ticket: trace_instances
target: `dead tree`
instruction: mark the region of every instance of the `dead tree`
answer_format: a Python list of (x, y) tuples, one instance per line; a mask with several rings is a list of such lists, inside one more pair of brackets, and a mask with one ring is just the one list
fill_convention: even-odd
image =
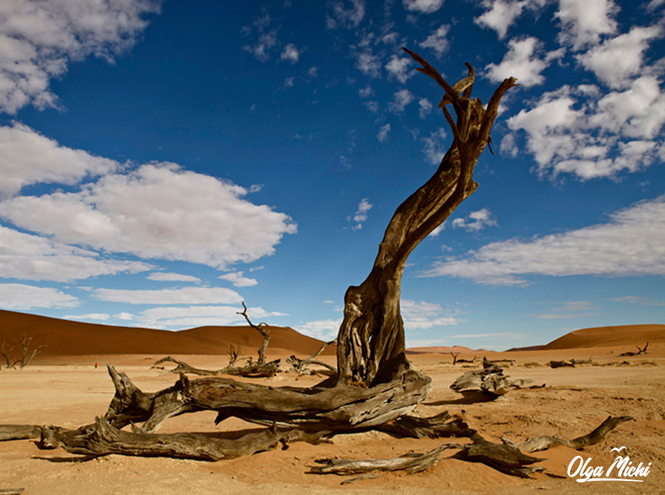
[(262, 322), (257, 325), (253, 324), (249, 318), (247, 314), (247, 308), (244, 301), (242, 303), (243, 308), (243, 312), (239, 312), (236, 314), (241, 314), (245, 318), (247, 322), (250, 326), (258, 331), (264, 338), (264, 340), (258, 351), (259, 356), (258, 363), (260, 365), (265, 365), (266, 363), (265, 353), (267, 349), (270, 339), (270, 331), (266, 323)]
[[(473, 181), (473, 173), (476, 162), (490, 140), (490, 132), (498, 111), (500, 100), (507, 91), (517, 85), (514, 78), (505, 79), (493, 94), (485, 109), (479, 99), (470, 99), (475, 76), (473, 68), (468, 64), (469, 76), (452, 86), (426, 61), (414, 52), (403, 49), (422, 66), (417, 70), (435, 80), (444, 91), (444, 96), (439, 105), (454, 137), (453, 142), (433, 176), (398, 207), (386, 230), (371, 272), (362, 284), (349, 287), (345, 295), (344, 317), (338, 336), (338, 358), (339, 382), (343, 384), (356, 384), (369, 387), (399, 378), (410, 366), (405, 353), (404, 327), (399, 305), (402, 275), (410, 253), (469, 196), (477, 189), (477, 183)], [(448, 109), (448, 105), (452, 106), (456, 119)]]
[[(349, 287), (345, 295), (344, 317), (337, 338), (337, 375), (317, 387), (307, 389), (279, 388), (243, 383), (220, 377), (210, 377), (189, 381), (184, 376), (171, 388), (152, 394), (142, 393), (125, 376), (112, 372), (117, 393), (107, 415), (113, 426), (142, 423), (145, 431), (154, 431), (167, 417), (203, 409), (217, 410), (219, 420), (232, 416), (260, 424), (293, 428), (336, 431), (351, 431), (373, 427), (401, 419), (425, 399), (432, 385), (431, 379), (411, 367), (405, 353), (404, 326), (400, 311), (401, 279), (408, 257), (418, 244), (450, 216), (455, 209), (477, 189), (473, 174), (476, 162), (490, 140), (490, 133), (503, 95), (517, 84), (514, 78), (503, 80), (485, 107), (479, 99), (470, 99), (475, 76), (473, 68), (468, 64), (469, 76), (452, 86), (427, 62), (418, 55), (405, 49), (422, 67), (418, 70), (431, 78), (443, 89), (444, 95), (439, 106), (452, 131), (453, 142), (433, 176), (398, 207), (387, 227), (372, 269), (363, 284)], [(243, 302), (243, 314), (250, 325), (265, 337), (259, 353), (259, 362), (264, 363), (269, 334), (264, 324), (253, 325), (247, 316), (247, 309)]]
[(21, 344), (22, 354), (20, 360), (13, 364), (20, 364), (20, 369), (24, 369), (37, 354), (41, 348), (45, 347), (47, 345), (42, 344), (37, 347), (28, 355), (29, 350), (33, 337), (27, 337), (25, 333), (23, 333), (22, 340), (18, 343)]
[(460, 355), (460, 353), (456, 353), (450, 352), (450, 353), (453, 358), (453, 363), (452, 361), (453, 366), (456, 365), (458, 356)]
[(7, 369), (15, 367), (15, 363), (11, 361), (11, 360), (10, 356), (12, 351), (16, 346), (18, 344), (14, 344), (9, 350), (6, 350), (6, 343), (4, 339), (2, 341), (2, 345), (0, 348), (0, 353), (5, 359), (6, 363), (6, 367)]
[[(47, 345), (42, 344), (33, 349), (32, 352), (29, 352), (33, 337), (27, 337), (24, 332), (20, 341), (12, 346), (9, 350), (6, 350), (6, 344), (4, 338), (2, 341), (2, 345), (0, 348), (0, 354), (5, 358), (6, 364), (6, 368), (15, 368), (18, 364), (23, 370), (32, 360), (36, 356), (40, 349)], [(19, 344), (21, 347), (21, 357), (15, 361), (11, 361), (11, 353)]]
[[(317, 357), (330, 345), (336, 344), (336, 339), (329, 342), (326, 342), (321, 346), (317, 352), (305, 359), (300, 359), (293, 355), (285, 360), (286, 362), (291, 365), (296, 372), (300, 375), (316, 374), (317, 373), (332, 376), (336, 376), (337, 372), (336, 368), (326, 363), (316, 360)], [(310, 365), (317, 365), (325, 369), (314, 371), (309, 368)]]
[[(40, 431), (42, 446), (59, 445), (70, 452), (92, 455), (116, 454), (214, 459), (238, 457), (297, 440), (317, 442), (337, 433), (381, 429), (402, 436), (469, 436), (475, 443), (463, 449), (470, 460), (495, 459), (479, 444), (489, 444), (460, 419), (441, 414), (427, 419), (408, 415), (425, 398), (432, 386), (431, 379), (412, 367), (405, 355), (404, 327), (399, 305), (402, 276), (409, 254), (470, 195), (477, 189), (472, 175), (478, 158), (490, 141), (490, 133), (503, 95), (517, 83), (513, 77), (504, 80), (484, 107), (480, 100), (470, 98), (474, 80), (474, 69), (468, 64), (469, 76), (452, 86), (428, 63), (415, 53), (405, 50), (422, 66), (419, 71), (434, 79), (445, 92), (439, 106), (452, 131), (454, 141), (433, 176), (397, 208), (386, 230), (371, 271), (362, 285), (349, 287), (345, 295), (344, 317), (337, 338), (337, 375), (314, 387), (306, 388), (268, 386), (215, 376), (189, 380), (184, 372), (172, 387), (153, 393), (142, 392), (125, 374), (108, 367), (116, 392), (105, 415), (94, 423), (72, 430), (54, 427), (21, 426), (16, 432), (23, 435)], [(204, 410), (217, 411), (217, 422), (234, 417), (269, 427), (267, 431), (229, 441), (188, 433), (164, 435), (154, 433), (165, 420), (176, 415)], [(265, 337), (259, 353), (259, 363), (263, 365), (270, 334), (264, 324), (256, 326), (250, 323), (244, 303), (243, 317)], [(421, 458), (427, 466), (439, 451)], [(516, 448), (498, 445), (499, 459), (501, 452)], [(13, 426), (9, 426), (5, 438), (10, 438)], [(131, 424), (132, 431), (120, 430)], [(447, 108), (452, 105), (455, 118)]]
[(646, 354), (649, 343), (647, 342), (643, 349), (638, 346), (636, 346), (638, 350), (638, 352), (628, 352), (622, 353), (617, 356), (622, 357), (629, 357), (633, 356)]
[(237, 313), (244, 316), (251, 327), (257, 329), (265, 339), (259, 349), (259, 359), (256, 363), (249, 357), (245, 366), (238, 367), (234, 366), (235, 363), (240, 354), (241, 346), (236, 349), (230, 343), (229, 356), (229, 363), (226, 367), (215, 370), (209, 370), (194, 367), (183, 361), (178, 360), (170, 356), (157, 360), (152, 367), (163, 369), (159, 365), (165, 362), (171, 362), (176, 364), (176, 367), (166, 372), (177, 374), (192, 374), (210, 376), (230, 375), (254, 378), (274, 377), (279, 371), (280, 363), (280, 359), (269, 362), (265, 361), (265, 354), (270, 338), (270, 333), (266, 323), (260, 323), (258, 326), (253, 324), (247, 314), (247, 308), (243, 300), (242, 303), (244, 310)]

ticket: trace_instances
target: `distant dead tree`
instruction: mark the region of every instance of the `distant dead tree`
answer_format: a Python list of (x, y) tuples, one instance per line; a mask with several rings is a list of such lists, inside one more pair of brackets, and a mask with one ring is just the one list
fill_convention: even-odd
[(262, 378), (275, 376), (279, 371), (280, 360), (278, 359), (270, 362), (266, 362), (265, 354), (270, 338), (270, 332), (266, 323), (261, 323), (257, 325), (253, 324), (247, 314), (247, 308), (244, 301), (242, 302), (243, 312), (236, 313), (243, 315), (250, 326), (258, 331), (265, 338), (259, 349), (259, 358), (257, 362), (253, 362), (251, 357), (247, 358), (247, 363), (243, 366), (236, 367), (235, 363), (240, 355), (242, 347), (238, 344), (237, 350), (231, 343), (229, 351), (229, 363), (226, 367), (215, 370), (210, 370), (198, 368), (192, 366), (183, 361), (178, 360), (170, 356), (160, 359), (153, 364), (153, 368), (165, 369), (157, 365), (167, 362), (176, 363), (176, 367), (167, 372), (178, 374), (192, 374), (210, 376), (230, 375), (247, 377), (252, 378)]
[(16, 346), (18, 344), (15, 344), (7, 350), (6, 347), (6, 343), (4, 339), (3, 338), (2, 343), (2, 344), (0, 348), (0, 353), (5, 359), (6, 363), (6, 367), (7, 369), (15, 367), (14, 366), (14, 362), (11, 361), (10, 355), (12, 351)]
[[(4, 339), (2, 340), (2, 344), (0, 348), (0, 354), (5, 358), (6, 364), (6, 368), (15, 368), (19, 364), (20, 369), (24, 369), (38, 353), (40, 349), (47, 346), (44, 344), (39, 345), (30, 352), (30, 346), (34, 337), (27, 337), (25, 333), (22, 334), (22, 339), (7, 350), (6, 349), (6, 344)], [(11, 353), (19, 344), (21, 349), (21, 357), (15, 361), (11, 361)]]
[(456, 365), (458, 356), (460, 355), (460, 353), (456, 353), (450, 352), (450, 354), (453, 358), (453, 360), (452, 364), (455, 365)]
[(617, 356), (622, 357), (629, 357), (633, 356), (646, 354), (649, 343), (647, 342), (643, 349), (638, 346), (636, 346), (638, 350), (638, 352), (628, 352), (622, 353)]
[[(404, 325), (400, 310), (401, 280), (409, 256), (419, 243), (447, 219), (458, 206), (477, 189), (472, 175), (478, 158), (490, 141), (490, 134), (503, 95), (517, 84), (514, 78), (504, 79), (485, 106), (478, 98), (470, 98), (476, 74), (468, 63), (468, 76), (452, 86), (426, 61), (415, 53), (404, 49), (421, 67), (416, 69), (433, 79), (445, 92), (439, 106), (452, 132), (452, 144), (433, 175), (398, 207), (388, 225), (369, 276), (360, 285), (348, 287), (344, 300), (344, 315), (337, 338), (337, 373), (312, 388), (279, 387), (243, 382), (217, 376), (189, 380), (184, 373), (172, 387), (153, 393), (143, 393), (125, 374), (108, 365), (116, 392), (105, 416), (94, 423), (72, 430), (55, 427), (21, 427), (14, 434), (11, 426), (0, 429), (5, 438), (39, 431), (42, 446), (61, 446), (67, 451), (89, 455), (119, 454), (216, 460), (248, 455), (299, 440), (315, 443), (341, 432), (384, 430), (394, 435), (415, 437), (468, 436), (474, 443), (456, 446), (464, 459), (480, 461), (511, 474), (529, 476), (524, 465), (537, 459), (522, 454), (516, 447), (488, 442), (462, 420), (443, 413), (430, 418), (413, 417), (410, 412), (426, 398), (432, 386), (432, 380), (413, 367), (406, 357)], [(192, 433), (160, 434), (154, 433), (164, 421), (174, 415), (212, 409), (218, 413), (216, 423), (232, 417), (267, 426), (266, 430), (230, 440)], [(438, 461), (444, 446), (409, 462), (402, 460), (396, 464), (411, 472), (428, 468)], [(596, 443), (619, 424), (632, 418), (610, 418), (579, 445)], [(259, 351), (259, 361), (263, 362), (269, 334), (266, 328), (249, 324), (264, 334), (264, 344)], [(132, 431), (120, 430), (131, 425)]]

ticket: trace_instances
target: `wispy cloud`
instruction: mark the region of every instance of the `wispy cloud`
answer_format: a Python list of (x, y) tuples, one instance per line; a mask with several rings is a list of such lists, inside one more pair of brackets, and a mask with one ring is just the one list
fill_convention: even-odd
[(259, 283), (254, 279), (243, 276), (244, 271), (235, 272), (226, 274), (219, 277), (218, 278), (226, 280), (232, 282), (234, 286), (239, 287), (245, 287), (254, 286)]
[(665, 275), (665, 195), (650, 201), (643, 201), (612, 215), (609, 222), (563, 233), (536, 237), (529, 240), (514, 239), (489, 244), (463, 257), (451, 257), (435, 264), (421, 276), (450, 276), (469, 279), (479, 283), (495, 285), (525, 284), (526, 280), (520, 276), (535, 274), (554, 276), (583, 275), (618, 276), (634, 276)]
[(444, 0), (403, 0), (404, 8), (410, 11), (427, 14), (433, 13), (439, 10), (443, 6)]
[(383, 126), (382, 126), (377, 134), (377, 138), (379, 142), (383, 142), (386, 141), (391, 130), (391, 125), (392, 124), (388, 123)]
[(178, 282), (176, 281), (185, 282), (199, 283), (202, 281), (197, 277), (175, 273), (154, 272), (149, 275), (147, 279), (155, 281), (168, 282)]
[(294, 327), (294, 329), (306, 336), (312, 337), (320, 340), (327, 341), (333, 340), (337, 335), (343, 319), (327, 319), (323, 320), (317, 320), (303, 323)]
[(187, 287), (176, 289), (148, 290), (118, 289), (108, 289), (100, 288), (94, 290), (93, 297), (103, 301), (133, 304), (145, 304), (156, 305), (179, 304), (197, 305), (210, 304), (239, 304), (244, 300), (238, 293), (230, 289), (215, 287)]
[(70, 308), (79, 307), (80, 301), (75, 297), (67, 294), (59, 290), (51, 288), (45, 288), (22, 284), (5, 283), (0, 285), (0, 307), (4, 309), (13, 310), (24, 310), (40, 308)]
[(293, 44), (289, 42), (284, 48), (279, 58), (283, 61), (287, 61), (293, 64), (298, 63), (300, 56), (300, 52), (297, 47)]
[(352, 230), (358, 230), (362, 229), (362, 224), (367, 220), (369, 211), (373, 206), (368, 200), (368, 198), (363, 198), (358, 205), (358, 208), (355, 215), (347, 217), (347, 220), (356, 224), (352, 228)]

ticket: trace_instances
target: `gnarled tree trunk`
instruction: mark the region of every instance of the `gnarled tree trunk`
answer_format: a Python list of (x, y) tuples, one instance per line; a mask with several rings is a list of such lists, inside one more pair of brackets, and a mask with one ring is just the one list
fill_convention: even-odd
[[(452, 129), (454, 141), (433, 176), (398, 207), (387, 228), (371, 272), (362, 285), (349, 287), (345, 296), (344, 318), (339, 331), (337, 357), (340, 383), (370, 386), (392, 380), (410, 367), (405, 354), (404, 324), (400, 313), (400, 294), (402, 274), (408, 257), (415, 247), (449, 216), (461, 202), (474, 192), (477, 186), (473, 179), (473, 170), (480, 155), (490, 140), (490, 131), (496, 117), (500, 100), (507, 90), (516, 85), (515, 78), (506, 79), (495, 92), (485, 109), (479, 99), (469, 99), (475, 75), (472, 67), (467, 64), (470, 76), (451, 87), (432, 66), (416, 54), (405, 49), (423, 67), (418, 70), (434, 79), (446, 92), (439, 106)], [(456, 115), (456, 121), (445, 107), (451, 103)]]

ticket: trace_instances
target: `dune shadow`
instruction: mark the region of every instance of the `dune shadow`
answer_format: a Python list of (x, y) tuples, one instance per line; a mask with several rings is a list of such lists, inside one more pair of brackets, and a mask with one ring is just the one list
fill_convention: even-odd
[(478, 390), (469, 390), (460, 392), (463, 397), (453, 400), (445, 400), (441, 401), (424, 403), (424, 405), (435, 406), (461, 404), (469, 404), (495, 401), (499, 396)]

